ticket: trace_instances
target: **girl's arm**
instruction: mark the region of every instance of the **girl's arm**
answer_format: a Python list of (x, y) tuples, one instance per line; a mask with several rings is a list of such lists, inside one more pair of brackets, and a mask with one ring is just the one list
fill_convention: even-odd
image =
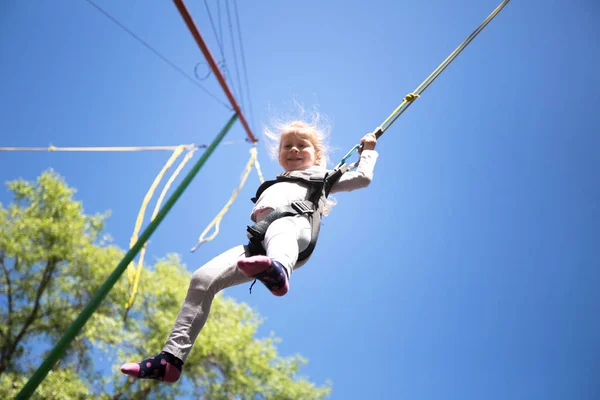
[(332, 188), (331, 193), (340, 192), (344, 191), (348, 192), (353, 190), (367, 187), (372, 182), (374, 168), (379, 154), (374, 150), (376, 143), (375, 135), (371, 134), (368, 134), (360, 140), (363, 145), (363, 149), (360, 156), (360, 161), (356, 170), (344, 173), (336, 184)]

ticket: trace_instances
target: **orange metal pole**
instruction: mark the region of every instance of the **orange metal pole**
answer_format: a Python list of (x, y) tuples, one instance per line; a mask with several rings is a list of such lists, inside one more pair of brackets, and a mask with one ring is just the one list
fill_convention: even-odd
[(252, 132), (240, 108), (226, 82), (213, 57), (194, 22), (183, 0), (173, 0), (190, 31), (200, 48), (210, 67), (224, 91), (234, 110), (238, 115), (241, 122), (246, 131), (250, 141), (254, 143), (258, 141)]

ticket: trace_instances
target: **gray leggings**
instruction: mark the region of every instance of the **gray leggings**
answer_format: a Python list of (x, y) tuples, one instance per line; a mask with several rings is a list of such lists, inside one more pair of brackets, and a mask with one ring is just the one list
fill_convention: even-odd
[[(241, 272), (237, 267), (237, 261), (245, 257), (244, 246), (240, 245), (229, 250), (214, 258), (193, 273), (187, 294), (176, 320), (172, 331), (163, 349), (179, 358), (185, 362), (198, 335), (206, 322), (214, 296), (220, 291), (228, 287), (248, 282), (252, 280)], [(288, 276), (307, 261), (297, 262), (298, 253), (307, 248), (311, 237), (311, 228), (307, 219), (302, 216), (295, 216), (282, 218), (275, 221), (268, 227), (263, 244), (269, 258), (279, 261), (287, 270)]]

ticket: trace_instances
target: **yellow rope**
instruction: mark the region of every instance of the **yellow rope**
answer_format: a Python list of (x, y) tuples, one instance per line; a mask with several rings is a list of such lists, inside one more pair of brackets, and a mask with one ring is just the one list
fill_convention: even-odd
[[(153, 213), (151, 217), (152, 222), (155, 218), (159, 211), (165, 196), (173, 182), (187, 163), (193, 156), (195, 149), (191, 149), (187, 153), (177, 168), (173, 173), (165, 185), (156, 203)], [(140, 251), (140, 255), (137, 267), (135, 270), (135, 275), (132, 282), (132, 287), (129, 300), (126, 305), (126, 311), (133, 305), (138, 289), (143, 269), (143, 265), (146, 249), (146, 243)], [(137, 241), (137, 231), (135, 234), (135, 241)]]
[[(143, 199), (136, 221), (133, 233), (130, 240), (130, 248), (136, 243), (144, 218), (148, 204), (152, 198), (156, 189), (162, 180), (166, 172), (174, 163), (184, 150), (188, 150), (188, 152), (163, 189), (155, 206), (151, 220), (155, 219), (168, 190), (180, 172), (193, 155), (195, 150), (208, 147), (206, 145), (189, 144), (174, 146), (134, 146), (90, 147), (57, 147), (52, 145), (48, 147), (0, 147), (0, 151), (9, 152), (113, 152), (158, 151), (173, 151), (172, 155), (155, 178)], [(141, 248), (137, 268), (133, 261), (127, 268), (127, 274), (130, 291), (130, 296), (125, 306), (125, 319), (135, 300), (138, 290), (142, 272), (147, 243)], [(257, 170), (262, 183), (263, 179), (256, 157), (256, 148), (250, 151), (253, 155), (251, 168), (255, 161)], [(222, 145), (236, 144), (244, 141), (223, 141)], [(219, 219), (216, 223), (217, 232), (205, 241), (212, 240), (218, 232), (218, 225)], [(227, 210), (230, 203), (222, 211), (220, 218)], [(247, 177), (246, 173), (244, 183)], [(231, 202), (236, 198), (234, 196)]]
[[(173, 164), (179, 156), (185, 149), (186, 146), (182, 145), (177, 147), (169, 159), (155, 178), (152, 184), (145, 195), (136, 220), (134, 231), (130, 240), (130, 249), (137, 242), (138, 236), (144, 217), (147, 206), (159, 184), (167, 171)], [(133, 298), (135, 297), (134, 290), (134, 286), (137, 290), (136, 277), (141, 273), (137, 273), (133, 262), (128, 266), (127, 273), (130, 290), (130, 298), (125, 306), (127, 312), (133, 303)]]
[[(223, 217), (235, 200), (243, 187), (254, 165), (259, 176), (261, 183), (265, 181), (264, 180), (257, 158), (257, 150), (255, 146), (250, 149), (250, 158), (242, 174), (239, 185), (234, 191), (232, 195), (225, 205), (217, 215), (210, 223), (201, 234), (197, 243), (191, 250), (193, 252), (199, 248), (201, 244), (213, 240), (218, 235), (220, 223)], [(214, 231), (211, 236), (206, 237), (207, 233), (214, 227)]]
[(255, 163), (254, 165), (258, 175), (260, 182), (262, 183), (264, 182), (264, 178), (261, 170), (259, 162), (257, 157), (255, 157)]
[[(148, 151), (174, 151), (182, 145), (174, 146), (138, 146), (94, 147), (57, 147), (52, 145), (48, 147), (0, 147), (0, 151), (9, 152), (125, 152)], [(189, 144), (187, 145), (183, 145), (187, 150), (207, 148), (207, 144)], [(237, 141), (225, 141), (220, 144), (222, 145), (228, 145), (241, 143), (245, 142), (242, 140)]]
[[(136, 146), (114, 147), (62, 147), (51, 146), (47, 147), (0, 147), (0, 151), (27, 151), (32, 152), (37, 151), (60, 152), (123, 152), (146, 151), (174, 151), (181, 146)], [(202, 147), (205, 145), (197, 145), (189, 144), (184, 147), (189, 149), (194, 148)]]
[(193, 149), (188, 151), (184, 158), (178, 167), (174, 172), (165, 186), (162, 191), (160, 195), (152, 215), (151, 220), (154, 220), (160, 209), (161, 204), (165, 197), (168, 190), (178, 175), (188, 162), (193, 156), (195, 149)]

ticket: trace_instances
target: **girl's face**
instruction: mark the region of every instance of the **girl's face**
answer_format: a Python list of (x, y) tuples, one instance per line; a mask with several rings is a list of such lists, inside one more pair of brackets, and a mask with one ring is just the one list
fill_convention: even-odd
[(297, 133), (292, 131), (290, 132), (285, 132), (281, 135), (279, 151), (279, 161), (282, 167), (287, 171), (302, 170), (313, 166), (317, 163), (316, 150), (310, 139), (310, 135)]

